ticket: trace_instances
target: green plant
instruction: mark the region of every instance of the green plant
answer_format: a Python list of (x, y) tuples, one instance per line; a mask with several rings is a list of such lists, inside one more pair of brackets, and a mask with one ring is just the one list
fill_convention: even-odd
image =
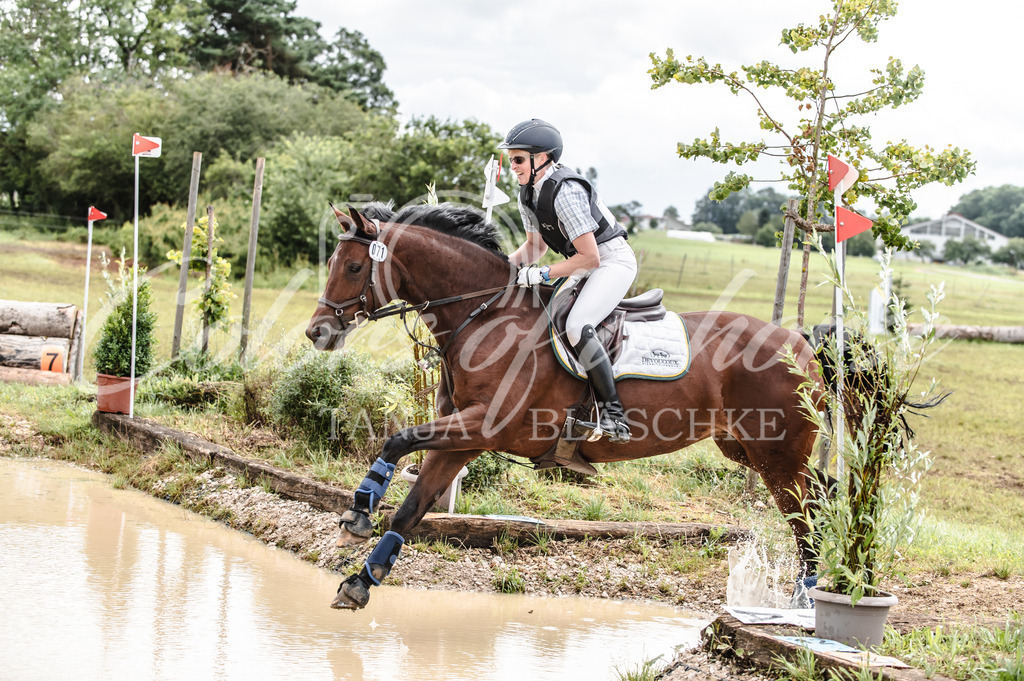
[[(204, 286), (203, 293), (195, 302), (197, 308), (206, 322), (211, 326), (226, 323), (230, 312), (230, 300), (236, 297), (232, 292), (229, 278), (231, 270), (230, 262), (218, 254), (218, 247), (223, 241), (219, 234), (219, 222), (212, 212), (197, 219), (193, 225), (192, 252), (188, 266), (190, 272), (206, 273), (207, 260), (210, 264), (209, 287)], [(166, 255), (167, 259), (182, 267), (182, 250), (171, 250)], [(182, 223), (181, 230), (187, 229), (187, 223)]]
[[(104, 279), (107, 285), (107, 303), (111, 308), (102, 326), (99, 339), (93, 351), (94, 364), (97, 373), (125, 377), (132, 375), (132, 360), (133, 276), (126, 265), (123, 250), (117, 265), (116, 279), (106, 270), (109, 262), (101, 251)], [(142, 376), (152, 367), (155, 342), (154, 331), (156, 316), (151, 310), (152, 294), (150, 283), (144, 276), (145, 270), (139, 267), (139, 282), (137, 290), (135, 338), (135, 377)]]
[(664, 663), (658, 664), (661, 660), (662, 656), (642, 662), (637, 667), (623, 670), (617, 666), (615, 668), (615, 674), (620, 681), (653, 681), (661, 677), (661, 673), (664, 667)]
[(497, 565), (493, 574), (492, 583), (498, 592), (512, 594), (525, 592), (526, 583), (523, 577), (516, 566)]
[(335, 451), (342, 450), (358, 459), (373, 460), (385, 438), (408, 423), (415, 407), (411, 389), (413, 379), (412, 364), (408, 362), (377, 363), (367, 355), (355, 352), (323, 353), (310, 348), (299, 352), (292, 362), (274, 380), (268, 410), (274, 424), (286, 431), (301, 436), (311, 448)]
[(467, 467), (468, 473), (462, 482), (463, 489), (468, 490), (487, 488), (496, 486), (507, 480), (508, 472), (513, 464), (507, 457), (500, 456), (488, 451), (469, 463)]
[[(799, 391), (807, 417), (823, 432), (827, 431), (831, 414), (843, 414), (845, 434), (837, 445), (838, 483), (832, 491), (827, 480), (810, 479), (817, 503), (809, 505), (804, 516), (819, 544), (818, 575), (828, 582), (828, 590), (850, 596), (854, 605), (863, 595), (875, 595), (883, 578), (892, 576), (902, 557), (903, 546), (911, 542), (917, 530), (916, 512), (921, 480), (931, 463), (930, 453), (918, 448), (906, 420), (909, 408), (936, 406), (944, 397), (935, 397), (938, 388), (933, 381), (923, 395), (908, 400), (913, 385), (935, 339), (935, 308), (944, 295), (941, 284), (927, 295), (930, 307), (921, 309), (925, 322), (920, 337), (910, 334), (904, 302), (895, 295), (889, 302), (894, 325), (891, 334), (874, 337), (868, 334), (866, 319), (845, 290), (848, 339), (842, 352), (834, 334), (819, 350), (824, 375), (828, 376), (830, 368), (845, 367), (841, 395), (832, 390), (822, 391), (818, 382), (796, 365), (792, 351), (788, 359), (794, 371), (806, 378)], [(834, 258), (829, 257), (832, 285), (839, 286), (840, 279)], [(881, 280), (888, 278), (891, 253), (889, 249), (883, 258)]]

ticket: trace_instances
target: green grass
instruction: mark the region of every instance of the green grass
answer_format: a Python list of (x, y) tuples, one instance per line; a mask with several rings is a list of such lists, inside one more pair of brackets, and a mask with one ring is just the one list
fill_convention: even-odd
[[(924, 524), (907, 569), (965, 571), (1012, 575), (1024, 573), (1024, 557), (1012, 540), (1024, 521), (1024, 424), (1018, 414), (1024, 399), (1024, 346), (953, 341), (926, 363), (920, 380), (938, 379), (953, 395), (926, 418), (911, 417), (921, 445), (935, 454), (935, 464), (922, 485)], [(762, 486), (753, 499), (743, 497), (743, 471), (723, 458), (707, 440), (681, 452), (642, 461), (605, 465), (601, 476), (585, 487), (544, 477), (515, 466), (498, 486), (464, 491), (457, 503), (459, 512), (621, 520), (708, 521), (760, 526), (762, 533), (791, 551), (789, 533)], [(748, 245), (681, 241), (646, 232), (630, 240), (643, 259), (640, 283), (665, 288), (669, 306), (679, 311), (716, 307), (770, 317), (779, 251)], [(910, 303), (923, 303), (927, 284), (945, 279), (948, 296), (939, 311), (953, 323), (1020, 324), (1024, 276), (995, 269), (967, 269), (900, 261), (894, 265)], [(0, 232), (0, 254), (7, 264), (0, 274), (0, 298), (78, 303), (85, 271), (82, 245), (14, 239)], [(101, 467), (110, 466), (98, 449), (116, 449), (104, 438), (102, 447), (89, 421), (94, 406), (87, 388), (31, 388), (0, 384), (0, 404), (32, 420), (46, 440), (69, 452), (80, 445)], [(256, 289), (252, 317), (263, 325), (251, 356), (280, 357), (288, 347), (306, 342), (301, 336), (317, 296), (309, 282), (294, 292)], [(365, 476), (365, 464), (310, 452), (299, 444), (288, 443), (278, 450), (252, 453), (350, 489)], [(186, 412), (153, 403), (141, 403), (138, 413), (224, 443), (224, 417), (205, 411)], [(351, 343), (379, 357), (408, 352), (405, 335), (391, 320), (362, 328)], [(156, 273), (153, 284), (161, 340), (157, 356), (168, 357), (177, 272)], [(815, 284), (823, 278), (820, 256), (812, 256), (807, 321), (821, 321), (831, 308), (831, 291)], [(847, 275), (856, 294), (864, 297), (877, 280), (878, 264), (868, 258), (850, 258)], [(89, 340), (95, 335), (103, 314), (98, 305), (103, 280), (94, 270)], [(790, 273), (788, 315), (794, 314), (799, 272), (798, 256)], [(213, 337), (213, 349), (233, 355), (233, 342), (220, 330)], [(399, 504), (409, 488), (398, 482), (389, 491), (388, 502)], [(693, 564), (692, 554), (673, 558), (680, 566)], [(238, 324), (241, 298), (234, 300), (233, 321)], [(186, 330), (195, 333), (194, 313), (189, 312)], [(311, 271), (294, 277), (310, 280)]]
[(880, 650), (882, 654), (894, 656), (922, 670), (927, 677), (938, 675), (972, 681), (977, 680), (1018, 681), (1024, 678), (1024, 619), (1018, 614), (999, 627), (944, 627), (917, 630), (905, 635), (897, 635), (889, 629)]
[[(630, 243), (641, 259), (638, 288), (660, 287), (666, 290), (666, 306), (676, 311), (722, 309), (748, 314), (763, 319), (771, 319), (779, 260), (779, 250), (750, 245), (719, 242), (711, 243), (671, 239), (660, 233), (645, 232), (630, 238)], [(947, 297), (940, 308), (940, 314), (952, 324), (1015, 325), (1023, 324), (1019, 301), (1024, 292), (1024, 275), (1004, 268), (982, 267), (967, 268), (923, 263), (912, 259), (893, 261), (894, 277), (903, 281), (902, 293), (913, 307), (923, 305), (930, 285), (945, 282)], [(818, 284), (824, 280), (825, 268), (821, 255), (811, 252), (806, 309), (807, 324), (823, 322), (832, 311), (832, 289)], [(869, 257), (847, 258), (847, 282), (855, 297), (864, 302), (878, 282), (879, 264)], [(802, 252), (794, 251), (787, 280), (787, 299), (783, 326), (792, 326), (795, 322)]]

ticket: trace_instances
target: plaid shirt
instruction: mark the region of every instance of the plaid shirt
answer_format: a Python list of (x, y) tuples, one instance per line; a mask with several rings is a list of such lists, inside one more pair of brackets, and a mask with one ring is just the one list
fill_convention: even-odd
[[(590, 213), (590, 198), (583, 186), (577, 182), (570, 180), (563, 183), (555, 199), (554, 208), (561, 227), (566, 233), (570, 242), (589, 232), (597, 232), (598, 226)], [(527, 208), (520, 201), (519, 208), (527, 232), (539, 232), (533, 207)], [(535, 201), (539, 194), (543, 181), (534, 188)]]

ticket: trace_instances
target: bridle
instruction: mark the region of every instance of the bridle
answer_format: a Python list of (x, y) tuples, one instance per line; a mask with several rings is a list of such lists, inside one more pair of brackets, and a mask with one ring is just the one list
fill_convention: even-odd
[[(377, 235), (371, 235), (357, 228), (355, 234), (339, 235), (339, 241), (350, 241), (367, 245), (370, 250), (371, 258), (371, 265), (370, 272), (357, 296), (339, 303), (322, 296), (318, 299), (318, 303), (333, 310), (344, 331), (349, 324), (356, 321), (361, 313), (365, 320), (372, 321), (378, 318), (375, 311), (371, 306), (367, 294), (368, 290), (374, 296), (376, 288), (377, 266), (387, 255), (387, 250), (385, 244), (377, 239)], [(345, 319), (345, 308), (360, 302), (362, 308), (352, 315), (351, 323)], [(374, 249), (380, 252), (378, 246), (383, 248), (383, 257), (375, 257)]]
[[(377, 284), (377, 265), (389, 257), (396, 257), (389, 254), (387, 247), (379, 238), (382, 234), (378, 220), (372, 220), (378, 227), (377, 234), (370, 234), (356, 227), (354, 233), (339, 235), (339, 241), (349, 241), (367, 245), (371, 259), (370, 272), (357, 296), (339, 303), (322, 296), (318, 299), (318, 303), (333, 310), (341, 325), (343, 334), (352, 322), (361, 323), (357, 321), (361, 314), (363, 321), (369, 322), (396, 315), (400, 315), (404, 323), (409, 312), (421, 313), (432, 307), (436, 307), (490, 295), (493, 296), (472, 311), (462, 323), (449, 337), (443, 347), (432, 349), (442, 357), (455, 339), (476, 317), (496, 302), (508, 289), (516, 284), (514, 280), (503, 286), (490, 288), (470, 293), (432, 300), (413, 305), (402, 301), (382, 308), (374, 309), (371, 305), (368, 292), (376, 298)], [(354, 314), (351, 321), (345, 320), (345, 308), (358, 303), (362, 307)], [(406, 326), (406, 331), (414, 342), (421, 343)]]

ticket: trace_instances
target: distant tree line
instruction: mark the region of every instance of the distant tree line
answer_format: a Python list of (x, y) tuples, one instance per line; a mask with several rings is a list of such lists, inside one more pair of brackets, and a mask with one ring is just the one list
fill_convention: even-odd
[(89, 204), (110, 213), (105, 229), (116, 230), (132, 217), (133, 191), (130, 139), (134, 132), (163, 138), (163, 156), (145, 160), (140, 189), (141, 210), (154, 224), (144, 258), (158, 258), (167, 243), (180, 248), (176, 211), (186, 200), (193, 151), (203, 152), (202, 201), (217, 201), (226, 258), (237, 248), (231, 233), (245, 231), (256, 157), (267, 158), (261, 233), (262, 252), (282, 264), (318, 258), (317, 229), (329, 201), (347, 201), (354, 195), (404, 203), (423, 195), (432, 182), (439, 190), (481, 193), (484, 165), (501, 137), (482, 122), (417, 118), (400, 125), (394, 95), (384, 82), (385, 62), (359, 32), (342, 28), (330, 41), (320, 36), (320, 23), (296, 15), (294, 0), (87, 0), (70, 4), (60, 0), (0, 1), (0, 208), (4, 213), (82, 215)]
[(1024, 188), (1010, 185), (1004, 185), (997, 187), (989, 187), (973, 191), (963, 196), (951, 211), (965, 217), (1008, 237), (1024, 237)]

